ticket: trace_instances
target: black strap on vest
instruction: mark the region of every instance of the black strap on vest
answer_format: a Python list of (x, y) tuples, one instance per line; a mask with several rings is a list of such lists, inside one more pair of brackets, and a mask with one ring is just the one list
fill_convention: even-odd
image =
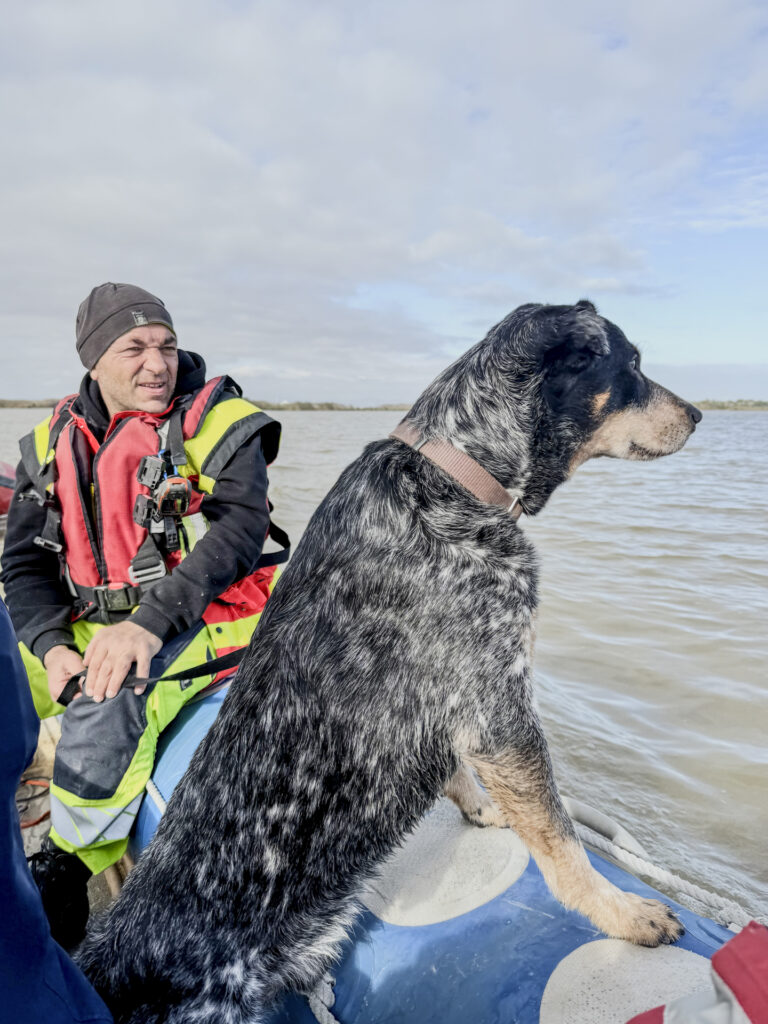
[(174, 467), (182, 466), (187, 464), (187, 457), (184, 446), (183, 429), (183, 420), (186, 410), (182, 405), (174, 410), (168, 421), (167, 448), (170, 454), (171, 461)]
[(275, 524), (270, 517), (269, 524), (268, 536), (281, 546), (281, 551), (262, 554), (258, 559), (254, 568), (255, 570), (279, 565), (287, 562), (290, 556), (290, 540), (286, 532)]
[(61, 542), (61, 515), (56, 502), (48, 492), (48, 484), (53, 483), (55, 472), (55, 465), (53, 459), (48, 459), (49, 453), (54, 450), (60, 433), (72, 419), (72, 401), (61, 408), (48, 430), (48, 446), (41, 465), (37, 455), (34, 431), (23, 438), (19, 445), (22, 452), (22, 463), (30, 479), (31, 487), (18, 495), (17, 501), (22, 502), (32, 500), (46, 510), (45, 521), (38, 537), (34, 538), (34, 543), (47, 551), (53, 551), (60, 556), (63, 549)]
[(48, 458), (49, 453), (55, 449), (59, 436), (64, 428), (71, 420), (71, 401), (62, 407), (55, 420), (51, 422), (47, 449), (41, 466), (37, 456), (33, 432), (22, 439), (20, 446), (23, 465), (31, 482), (30, 490), (20, 493), (17, 500), (34, 500), (42, 507), (46, 509), (46, 516), (43, 528), (40, 534), (34, 538), (34, 543), (43, 549), (57, 553), (61, 558), (63, 550), (61, 530), (61, 513), (56, 500), (48, 493), (47, 486), (55, 481), (55, 461)]
[[(237, 667), (244, 657), (248, 647), (243, 647), (205, 663), (173, 674), (147, 678), (141, 678), (132, 673), (127, 676), (121, 685), (122, 688), (134, 688), (138, 686), (147, 686), (162, 682), (181, 682), (197, 678), (206, 675), (215, 675), (224, 670)], [(81, 682), (86, 677), (88, 669), (82, 671), (70, 677), (61, 693), (57, 699), (58, 703), (67, 707), (81, 690)]]
[(152, 533), (148, 531), (147, 535), (130, 563), (129, 572), (129, 578), (134, 585), (146, 591), (156, 582), (168, 575), (167, 566)]
[(132, 577), (136, 580), (135, 584), (125, 583), (118, 586), (103, 584), (91, 587), (69, 580), (69, 585), (75, 592), (80, 604), (78, 618), (92, 620), (107, 625), (120, 621), (137, 606), (155, 582), (167, 575), (167, 568), (151, 535), (148, 535), (131, 563), (130, 569)]
[(41, 506), (47, 509), (43, 528), (40, 534), (33, 538), (33, 543), (44, 549), (61, 555), (63, 551), (61, 528), (61, 513), (53, 501), (45, 500)]
[[(136, 580), (136, 585), (125, 583), (118, 587), (106, 584), (90, 587), (73, 582), (71, 584), (84, 608), (78, 617), (95, 621), (108, 625), (120, 620), (137, 606), (154, 584), (168, 574), (166, 566), (152, 535), (148, 534), (131, 563), (130, 569), (132, 578)], [(290, 554), (290, 543), (287, 533), (270, 520), (269, 536), (279, 544), (282, 550), (261, 555), (253, 570), (276, 566), (288, 561)]]

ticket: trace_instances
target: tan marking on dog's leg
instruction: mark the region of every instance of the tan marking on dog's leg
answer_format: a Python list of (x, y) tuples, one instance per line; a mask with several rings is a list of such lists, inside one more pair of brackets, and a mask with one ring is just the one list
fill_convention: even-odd
[(519, 754), (508, 752), (495, 757), (472, 755), (469, 760), (505, 817), (527, 845), (553, 894), (566, 908), (576, 910), (585, 915), (605, 934), (649, 947), (674, 941), (683, 933), (682, 925), (665, 904), (621, 891), (592, 867), (563, 807), (553, 783), (539, 765), (524, 764)]
[(509, 823), (504, 818), (499, 809), (485, 790), (478, 784), (474, 772), (463, 762), (444, 788), (444, 792), (458, 807), (467, 821), (481, 827), (491, 826), (502, 827), (509, 827)]
[(593, 399), (592, 406), (594, 415), (599, 415), (599, 414), (605, 406), (609, 399), (611, 394), (610, 389), (602, 393), (597, 394)]

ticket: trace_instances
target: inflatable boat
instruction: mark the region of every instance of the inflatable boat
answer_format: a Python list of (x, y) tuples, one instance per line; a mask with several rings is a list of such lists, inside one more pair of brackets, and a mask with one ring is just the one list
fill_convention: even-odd
[[(685, 935), (672, 946), (648, 949), (603, 936), (579, 913), (566, 911), (551, 895), (526, 848), (511, 829), (478, 828), (465, 822), (453, 804), (442, 799), (362, 893), (363, 913), (331, 977), (310, 994), (290, 994), (268, 1020), (271, 1024), (468, 1024), (620, 1024), (639, 1013), (709, 985), (710, 957), (734, 935), (729, 929), (670, 900), (608, 858), (588, 849), (588, 856), (598, 871), (624, 890), (663, 900), (674, 908), (685, 925)], [(155, 770), (137, 819), (130, 853), (138, 857), (156, 828), (169, 797), (226, 696), (226, 685), (188, 705), (161, 738)]]
[(14, 467), (7, 463), (0, 461), (0, 516), (6, 516), (13, 496), (15, 482), (15, 471)]

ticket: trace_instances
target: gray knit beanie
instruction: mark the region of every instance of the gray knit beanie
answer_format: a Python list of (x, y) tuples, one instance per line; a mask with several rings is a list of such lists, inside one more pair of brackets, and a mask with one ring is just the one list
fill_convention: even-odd
[(81, 360), (85, 367), (90, 371), (114, 341), (135, 327), (151, 324), (163, 324), (175, 333), (171, 316), (160, 299), (141, 288), (129, 284), (108, 282), (94, 288), (79, 307), (76, 320), (76, 347)]

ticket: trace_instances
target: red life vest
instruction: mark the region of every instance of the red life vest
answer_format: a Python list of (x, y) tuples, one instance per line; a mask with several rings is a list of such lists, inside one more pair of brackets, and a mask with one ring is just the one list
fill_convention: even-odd
[[(279, 424), (231, 389), (236, 386), (226, 377), (214, 378), (180, 408), (175, 400), (165, 412), (157, 415), (141, 411), (122, 412), (113, 417), (103, 441), (99, 443), (82, 416), (73, 409), (75, 395), (68, 396), (57, 405), (50, 420), (39, 426), (21, 450), (29, 456), (33, 448), (41, 480), (48, 483), (43, 493), (55, 502), (60, 518), (61, 556), (73, 590), (86, 595), (94, 588), (125, 593), (136, 591), (134, 604), (138, 603), (138, 590), (131, 572), (132, 562), (148, 538), (148, 530), (134, 521), (133, 511), (138, 495), (150, 496), (150, 490), (136, 479), (142, 456), (156, 455), (162, 445), (158, 433), (172, 416), (181, 428), (174, 458), (185, 461), (174, 468), (191, 483), (191, 502), (181, 518), (188, 545), (164, 555), (167, 572), (176, 567), (207, 528), (202, 511), (203, 499), (214, 487), (216, 476), (237, 448), (258, 432), (267, 464), (276, 457), (280, 433)], [(260, 613), (274, 584), (277, 561), (285, 560), (280, 556), (265, 556), (267, 564), (227, 588), (202, 614), (207, 625), (232, 622)], [(235, 649), (219, 629), (218, 655)], [(84, 608), (74, 609), (73, 618), (92, 614), (94, 601)], [(38, 540), (43, 546), (58, 547), (51, 536)], [(270, 523), (273, 533), (284, 535)]]

